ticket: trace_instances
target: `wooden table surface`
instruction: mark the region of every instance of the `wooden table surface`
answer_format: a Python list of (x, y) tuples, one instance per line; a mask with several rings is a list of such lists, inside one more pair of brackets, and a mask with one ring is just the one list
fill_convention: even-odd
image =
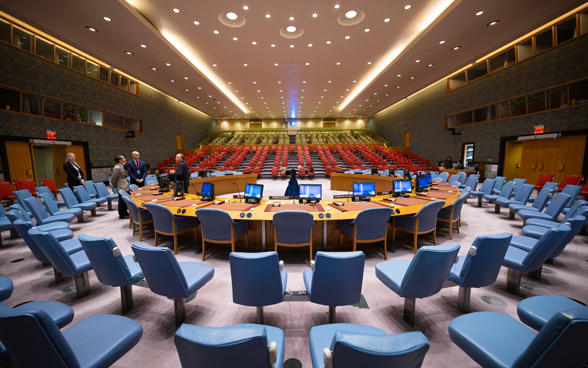
[(404, 178), (379, 175), (363, 174), (353, 174), (333, 173), (330, 178), (331, 180), (331, 190), (350, 191), (352, 187), (352, 182), (374, 182), (376, 192), (391, 191), (393, 186), (392, 182), (395, 180), (401, 180)]

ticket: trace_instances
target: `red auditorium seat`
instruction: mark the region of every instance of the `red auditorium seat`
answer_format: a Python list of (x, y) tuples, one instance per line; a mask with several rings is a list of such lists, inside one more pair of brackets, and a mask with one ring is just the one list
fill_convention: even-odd
[(42, 181), (43, 185), (49, 188), (53, 194), (58, 194), (59, 192), (59, 191), (53, 179), (42, 179)]
[(535, 190), (541, 190), (545, 184), (545, 183), (554, 181), (553, 180), (554, 176), (553, 174), (541, 174), (535, 186)]
[(2, 200), (15, 201), (16, 201), (16, 198), (13, 193), (13, 189), (12, 185), (8, 182), (0, 182), (0, 197)]
[(576, 175), (567, 175), (569, 176), (565, 176), (561, 181), (558, 188), (557, 189), (558, 192), (561, 192), (565, 186), (570, 185), (576, 185), (576, 184), (578, 181), (578, 176)]

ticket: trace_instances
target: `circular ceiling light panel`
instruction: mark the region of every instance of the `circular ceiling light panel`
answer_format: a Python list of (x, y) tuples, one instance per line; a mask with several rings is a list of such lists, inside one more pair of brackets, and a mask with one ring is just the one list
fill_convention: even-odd
[(362, 11), (357, 9), (353, 9), (347, 11), (340, 14), (337, 18), (338, 23), (344, 26), (352, 26), (358, 24), (363, 21), (365, 17), (365, 13)]
[(280, 35), (285, 38), (290, 39), (294, 39), (299, 37), (303, 35), (304, 32), (302, 28), (292, 25), (288, 26), (286, 26), (281, 28), (279, 31)]
[(229, 11), (231, 12), (226, 12), (219, 14), (218, 18), (221, 23), (227, 27), (236, 28), (242, 27), (246, 22), (245, 18), (235, 12)]

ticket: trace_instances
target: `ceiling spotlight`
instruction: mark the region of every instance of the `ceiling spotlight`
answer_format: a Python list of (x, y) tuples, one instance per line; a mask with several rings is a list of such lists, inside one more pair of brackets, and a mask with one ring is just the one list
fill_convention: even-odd
[(178, 13), (179, 13), (179, 9), (175, 8), (174, 7), (173, 12)]
[(213, 64), (213, 67), (216, 67), (217, 65), (218, 64)]
[(331, 41), (328, 41), (325, 43), (330, 44), (331, 44)]
[(461, 48), (461, 46), (456, 46), (451, 49), (453, 51), (457, 50)]
[(201, 89), (201, 87), (198, 87), (198, 89)]
[(337, 3), (334, 7), (336, 9), (338, 9), (340, 7)]
[(340, 62), (337, 62), (336, 65), (340, 65)]
[(476, 16), (482, 15), (483, 13), (483, 11), (480, 11), (476, 13)]
[(184, 77), (185, 80), (189, 79), (187, 78), (189, 77)]
[(444, 44), (446, 42), (444, 40), (439, 42), (440, 44)]
[(366, 63), (369, 65), (371, 65), (371, 62)]
[(295, 26), (288, 26), (287, 28), (286, 26), (286, 31), (292, 33), (296, 31), (297, 29), (297, 27)]
[(292, 17), (289, 17), (289, 20), (292, 21), (294, 20), (294, 17), (290, 16)]
[(414, 61), (417, 63), (421, 61), (419, 60)]
[(397, 88), (401, 88), (401, 86), (399, 84), (396, 88), (399, 89)]
[(271, 44), (271, 47), (275, 47), (275, 44)]
[(270, 18), (271, 17), (270, 14), (266, 14), (265, 16), (266, 18)]
[(230, 20), (235, 20), (239, 17), (238, 16), (236, 13), (232, 12), (228, 12), (227, 14), (226, 12), (226, 18), (228, 18)]
[(353, 82), (354, 83), (356, 83), (355, 79)]
[(258, 43), (254, 41), (253, 40), (252, 44), (255, 45)]
[(303, 83), (306, 83), (306, 81), (303, 81)]
[(217, 30), (212, 31), (215, 33), (213, 34), (219, 34), (219, 31)]
[(411, 8), (411, 5), (407, 5), (403, 8), (407, 10)]
[(416, 78), (415, 76), (411, 76), (410, 79), (412, 80)]
[(318, 16), (315, 12), (312, 16), (312, 17), (316, 18)]
[(365, 29), (365, 32), (369, 32), (371, 30), (369, 29)]
[(132, 52), (128, 51), (124, 51), (124, 53), (130, 55), (134, 55)]
[(236, 41), (239, 39), (237, 37), (233, 37), (233, 40)]
[(256, 84), (255, 80), (253, 83), (254, 84)]
[(312, 47), (312, 44), (308, 44), (308, 47)]
[(430, 67), (431, 67), (435, 65), (435, 64), (432, 63), (427, 66)]
[(390, 18), (387, 18), (383, 21), (385, 22), (389, 22), (390, 20)]
[(104, 20), (109, 21), (110, 21), (112, 20), (108, 17), (104, 17)]
[(294, 45), (290, 45), (290, 48), (294, 48)]
[(170, 79), (170, 80), (173, 84), (175, 81), (176, 80)]
[(385, 84), (385, 87), (389, 86), (387, 85), (389, 84)]
[(306, 63), (307, 67), (309, 64), (310, 63)]
[(500, 20), (497, 20), (493, 21), (488, 24), (487, 23), (487, 27), (492, 26), (498, 23), (499, 21), (500, 23)]
[(151, 70), (157, 71), (158, 69), (154, 67), (151, 67)]
[(185, 89), (185, 91), (189, 91), (189, 89)]
[(199, 22), (198, 21), (194, 21), (194, 22), (195, 25), (199, 25)]
[(90, 31), (98, 33), (99, 32), (96, 28), (88, 26), (86, 26), (86, 29)]
[(273, 64), (276, 66), (278, 66), (278, 63)]
[(248, 6), (246, 5), (244, 6), (243, 7), (244, 10), (248, 10)]
[(350, 36), (346, 36), (345, 39), (350, 39)]
[(345, 16), (346, 18), (351, 19), (355, 18), (357, 15), (357, 11), (351, 10), (347, 12), (346, 11)]
[(247, 65), (248, 64), (244, 64), (245, 68)]

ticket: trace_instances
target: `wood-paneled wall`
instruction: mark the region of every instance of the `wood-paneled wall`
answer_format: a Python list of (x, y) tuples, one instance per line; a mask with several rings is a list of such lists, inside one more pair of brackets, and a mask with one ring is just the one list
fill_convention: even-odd
[(19, 179), (36, 180), (33, 162), (31, 146), (28, 142), (6, 141), (6, 148), (9, 167), (10, 177), (12, 181)]
[(504, 165), (504, 170), (503, 174), (507, 179), (509, 181), (520, 177), (520, 171), (521, 159), (523, 147), (523, 143), (516, 141), (507, 141), (506, 144), (506, 151)]

